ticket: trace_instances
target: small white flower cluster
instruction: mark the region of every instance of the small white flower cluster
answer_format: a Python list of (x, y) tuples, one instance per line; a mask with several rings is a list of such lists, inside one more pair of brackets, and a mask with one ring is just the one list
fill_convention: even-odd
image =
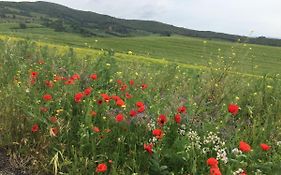
[(155, 137), (153, 137), (149, 139), (149, 143), (156, 143), (158, 139)]
[[(154, 120), (150, 120), (147, 125), (147, 126), (150, 131), (154, 131), (152, 130), (156, 129), (156, 122)], [(149, 139), (149, 143), (156, 143), (158, 139), (154, 136), (153, 137)]]
[(276, 144), (277, 146), (281, 146), (281, 141), (277, 141)]
[(183, 136), (185, 136), (186, 132), (186, 126), (187, 125), (183, 124), (178, 128), (178, 133)]
[(197, 132), (190, 129), (190, 130), (187, 134), (188, 137), (190, 141), (199, 142), (200, 142), (200, 137)]
[(152, 130), (156, 128), (156, 124), (155, 121), (151, 120), (147, 123), (147, 125), (148, 129), (152, 131)]
[(243, 154), (242, 151), (237, 148), (235, 148), (231, 151), (232, 153), (232, 154), (236, 155), (234, 156), (238, 156), (242, 154)]
[[(225, 142), (221, 140), (221, 138), (215, 133), (211, 132), (210, 131), (206, 137), (204, 135), (203, 143), (206, 145), (212, 145), (212, 149), (217, 152), (217, 158), (218, 160), (222, 160), (225, 163), (229, 162), (228, 161), (228, 159), (225, 146)], [(206, 148), (202, 150), (204, 154), (209, 151), (211, 150)]]
[(187, 132), (187, 136), (189, 140), (191, 143), (188, 147), (186, 144), (185, 149), (186, 147), (186, 151), (189, 151), (191, 147), (192, 146), (193, 146), (198, 149), (201, 149), (201, 145), (202, 145), (200, 136), (199, 136), (197, 132), (190, 129), (190, 130), (191, 131)]
[(224, 146), (225, 144), (225, 142), (222, 142), (220, 138), (216, 133), (210, 132), (209, 132), (206, 138), (204, 135), (204, 142), (202, 143), (207, 144), (209, 144), (210, 143), (214, 145), (220, 145)]
[(244, 170), (240, 168), (239, 169), (233, 172), (232, 174), (235, 175), (239, 175), (244, 172)]
[(225, 164), (228, 163), (228, 159), (226, 151), (226, 148), (222, 148), (218, 150), (217, 153), (217, 158), (218, 160), (222, 160)]
[(206, 154), (211, 151), (210, 150), (208, 147), (204, 147), (202, 150), (203, 154)]

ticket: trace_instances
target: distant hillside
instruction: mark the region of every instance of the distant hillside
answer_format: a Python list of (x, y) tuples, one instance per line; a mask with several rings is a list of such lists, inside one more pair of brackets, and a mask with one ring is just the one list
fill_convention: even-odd
[(130, 20), (120, 19), (87, 11), (82, 11), (69, 8), (58, 4), (40, 1), (36, 2), (12, 2), (0, 1), (0, 23), (19, 23), (18, 27), (22, 29), (26, 28), (29, 23), (36, 28), (41, 26), (53, 29), (58, 32), (60, 31), (78, 33), (84, 36), (116, 36), (123, 37), (134, 36), (157, 35), (166, 36), (175, 35), (179, 35), (212, 39), (232, 41), (238, 41), (259, 44), (275, 46), (281, 46), (281, 40), (262, 37), (254, 38), (247, 38), (249, 37), (206, 31), (199, 31), (182, 28), (154, 21)]

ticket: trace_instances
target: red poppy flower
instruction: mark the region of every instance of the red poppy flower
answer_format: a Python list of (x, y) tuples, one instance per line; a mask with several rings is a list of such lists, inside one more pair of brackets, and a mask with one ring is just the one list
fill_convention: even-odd
[(102, 173), (107, 171), (107, 165), (104, 163), (100, 164), (99, 163), (97, 167), (96, 168), (96, 172), (98, 173)]
[(75, 94), (74, 99), (76, 103), (80, 103), (82, 100), (84, 96), (84, 93), (78, 92), (80, 93)]
[(103, 102), (103, 100), (98, 100), (97, 103), (99, 105), (101, 105)]
[(178, 112), (181, 113), (185, 113), (187, 108), (184, 106), (182, 106), (178, 108)]
[(49, 133), (50, 131), (50, 136), (55, 137), (56, 137), (59, 131), (60, 130), (56, 127), (52, 128), (51, 127)]
[(90, 114), (92, 117), (95, 117), (97, 113), (95, 111), (91, 111)]
[(132, 86), (134, 85), (134, 80), (130, 80), (129, 84)]
[(120, 85), (122, 84), (122, 80), (118, 79), (118, 80), (115, 81)]
[(31, 72), (31, 76), (30, 74), (31, 78), (36, 79), (39, 73), (37, 72)]
[(133, 117), (137, 115), (137, 112), (135, 110), (131, 110), (130, 112), (130, 116)]
[(181, 121), (181, 115), (180, 114), (176, 114), (174, 117), (175, 122), (179, 124)]
[(260, 145), (261, 149), (264, 151), (268, 151), (271, 147), (268, 145), (263, 143), (261, 144)]
[(118, 114), (115, 118), (116, 122), (120, 122), (123, 121), (124, 117), (122, 114)]
[(110, 96), (106, 94), (101, 94), (102, 97), (105, 102), (109, 102), (110, 98)]
[(207, 161), (207, 165), (211, 167), (215, 167), (216, 166), (217, 168), (218, 164), (218, 160), (217, 159), (212, 157), (213, 158), (209, 158)]
[(74, 80), (70, 79), (66, 81), (63, 83), (66, 85), (73, 85), (74, 84)]
[(38, 124), (34, 124), (32, 127), (31, 131), (34, 133), (38, 131), (39, 129), (39, 125)]
[(84, 93), (87, 97), (88, 96), (91, 94), (92, 90), (92, 88), (90, 86), (88, 89), (87, 87), (84, 91)]
[(132, 95), (127, 92), (126, 93), (125, 95), (127, 99), (129, 99), (133, 97)]
[(164, 125), (167, 121), (167, 119), (165, 115), (161, 114), (158, 118), (158, 124), (160, 125)]
[(142, 90), (144, 90), (149, 87), (148, 86), (147, 84), (142, 84), (141, 86)]
[(44, 96), (43, 94), (43, 98), (45, 101), (49, 101), (52, 100), (52, 96), (49, 94), (45, 94)]
[(125, 91), (127, 89), (127, 85), (125, 84), (123, 84), (120, 89), (121, 91)]
[(228, 110), (232, 115), (236, 115), (237, 114), (239, 110), (239, 106), (235, 104), (229, 104), (228, 109)]
[(149, 144), (144, 144), (144, 148), (151, 156), (153, 153), (153, 149), (152, 151), (153, 147), (153, 144), (151, 143)]
[(152, 133), (157, 139), (161, 139), (163, 136), (163, 131), (160, 129), (154, 129), (152, 132)]
[(96, 133), (100, 132), (100, 129), (97, 127), (95, 126), (92, 128), (93, 132), (97, 132)]
[(125, 105), (125, 102), (121, 99), (120, 99), (116, 101), (116, 105), (122, 107), (126, 106)]
[(137, 103), (136, 101), (136, 106), (139, 107), (145, 106), (144, 105), (144, 103), (140, 101), (138, 101)]
[(76, 80), (80, 79), (80, 75), (79, 74), (76, 74), (72, 75), (70, 79), (75, 80)]
[(57, 121), (57, 117), (53, 116), (51, 116), (49, 120), (50, 120), (51, 123), (56, 123)]
[(241, 141), (240, 140), (239, 148), (241, 151), (246, 153), (251, 151), (251, 147), (248, 143)]
[(209, 158), (207, 161), (207, 165), (211, 167), (210, 170), (210, 175), (221, 175), (221, 174), (220, 170), (218, 166), (218, 162), (217, 159), (212, 157), (213, 158)]
[(158, 136), (162, 135), (162, 130), (160, 129), (154, 129), (152, 132), (152, 133), (154, 136)]
[(211, 167), (210, 170), (210, 175), (222, 175), (219, 168), (217, 167)]
[(46, 80), (45, 83), (46, 86), (50, 88), (54, 87), (53, 86), (53, 85), (52, 81), (50, 81)]
[(53, 80), (56, 82), (57, 81), (59, 81), (63, 79), (64, 78), (58, 75), (55, 75)]
[(92, 80), (96, 80), (97, 78), (97, 74), (92, 74), (89, 76)]
[(145, 111), (145, 106), (142, 106), (138, 108), (138, 112), (141, 113)]
[(120, 97), (116, 95), (112, 95), (111, 98), (112, 99), (117, 102), (117, 101), (121, 99)]

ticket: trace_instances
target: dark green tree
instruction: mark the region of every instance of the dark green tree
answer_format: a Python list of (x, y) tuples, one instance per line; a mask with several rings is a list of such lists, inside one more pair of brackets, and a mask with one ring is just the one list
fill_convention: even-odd
[(19, 28), (22, 29), (26, 29), (27, 27), (27, 26), (24, 22), (20, 22), (19, 24)]
[(52, 22), (50, 26), (56, 31), (58, 32), (62, 32), (65, 31), (65, 28), (62, 20), (56, 20)]

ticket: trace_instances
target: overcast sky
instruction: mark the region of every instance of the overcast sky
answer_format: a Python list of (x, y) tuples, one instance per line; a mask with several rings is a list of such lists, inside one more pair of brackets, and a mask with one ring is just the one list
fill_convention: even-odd
[(62, 4), (76, 9), (87, 10), (122, 18), (131, 19), (136, 19), (155, 20), (171, 24), (182, 27), (199, 30), (221, 32), (235, 34), (255, 36), (263, 36), (281, 38), (281, 0), (48, 0), (46, 1)]

